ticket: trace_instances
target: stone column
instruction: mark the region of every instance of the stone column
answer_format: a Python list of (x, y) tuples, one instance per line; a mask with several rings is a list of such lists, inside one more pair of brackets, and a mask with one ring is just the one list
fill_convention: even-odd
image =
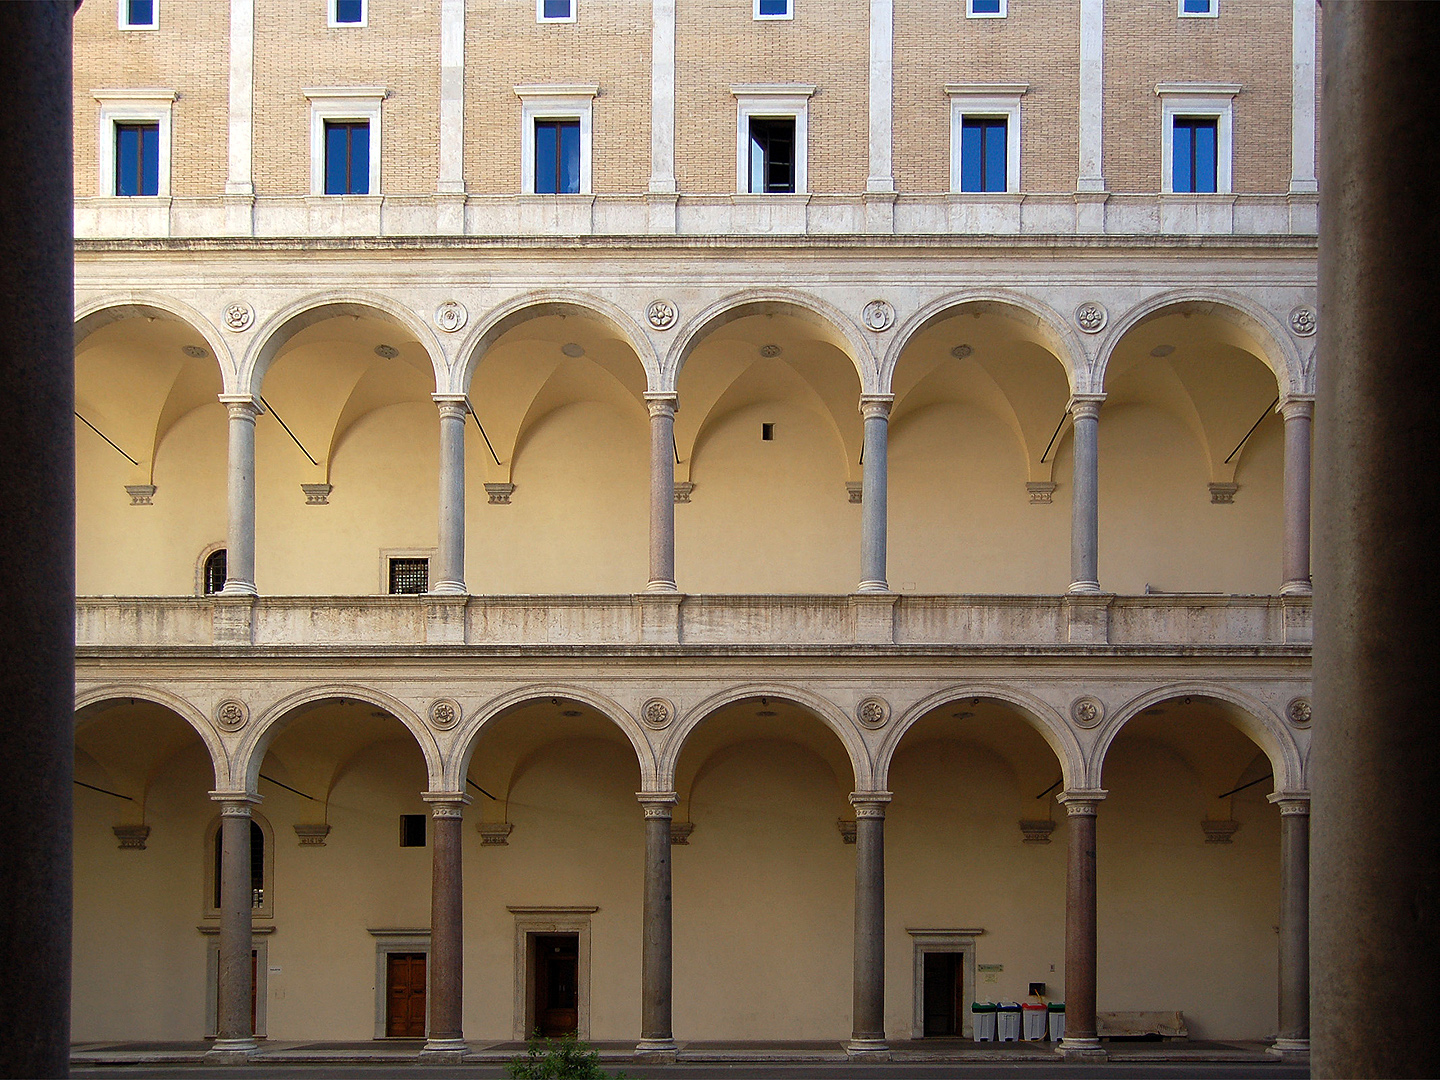
[(226, 558), (227, 576), (222, 592), (226, 595), (258, 595), (255, 573), (255, 421), (262, 409), (255, 397), (248, 395), (220, 395), (220, 400), (227, 406), (229, 417), (228, 463), (228, 529)]
[[(0, 38), (7, 48), (0, 83), (8, 108), (0, 140), (9, 167), (0, 178), (0, 440), (6, 465), (6, 512), (0, 520), (0, 633), (6, 662), (0, 669), (0, 699), (5, 701), (5, 752), (0, 758), (0, 900), (7, 924), (0, 938), (0, 961), (10, 974), (0, 991), (0, 1076), (55, 1077), (68, 1075), (70, 1057), (72, 856), (72, 767), (74, 746), (75, 482), (73, 397), (74, 313), (72, 162), (72, 3), (0, 3)], [(115, 18), (108, 7), (98, 18)]]
[(672, 912), (671, 825), (672, 809), (677, 800), (676, 792), (643, 792), (636, 794), (644, 810), (646, 841), (645, 883), (642, 938), (642, 1033), (635, 1053), (655, 1061), (673, 1061), (677, 1050), (672, 1027)]
[(253, 944), (252, 910), (253, 904), (251, 849), (252, 806), (259, 802), (258, 796), (242, 793), (212, 792), (211, 796), (221, 807), (220, 907), (217, 1036), (206, 1057), (214, 1059), (244, 1059), (256, 1050), (252, 1020), (252, 1002), (254, 995), (252, 956)]
[(1310, 595), (1312, 591), (1310, 557), (1311, 511), (1311, 432), (1314, 400), (1303, 398), (1288, 398), (1279, 405), (1284, 421), (1284, 538), (1282, 595)]
[(439, 407), (440, 421), (439, 499), (439, 534), (437, 580), (432, 583), (430, 591), (435, 594), (464, 595), (467, 591), (465, 579), (465, 424), (469, 409), (463, 395), (438, 395), (431, 395)]
[(1315, 562), (1313, 743), (1307, 770), (1312, 790), (1312, 1070), (1315, 1077), (1440, 1076), (1440, 1043), (1427, 990), (1440, 966), (1440, 818), (1433, 812), (1440, 736), (1434, 717), (1435, 677), (1440, 648), (1440, 580), (1437, 576), (1433, 492), (1440, 469), (1440, 371), (1432, 361), (1433, 331), (1425, 314), (1440, 300), (1440, 220), (1436, 214), (1435, 179), (1440, 170), (1440, 114), (1435, 107), (1435, 57), (1440, 51), (1440, 6), (1420, 3), (1361, 3), (1326, 0), (1323, 7), (1318, 358), (1315, 441)]
[(470, 797), (460, 792), (426, 792), (422, 797), (431, 804), (432, 886), (431, 946), (429, 961), (429, 1030), (421, 1055), (431, 1060), (459, 1061), (468, 1050), (462, 1031), (463, 992), (463, 936), (462, 839), (463, 809), (470, 801)]
[(1067, 1058), (1104, 1060), (1106, 1056), (1097, 1036), (1096, 1005), (1096, 967), (1097, 945), (1096, 922), (1096, 810), (1106, 793), (1098, 790), (1064, 792), (1056, 798), (1067, 810), (1068, 844), (1066, 913), (1065, 995), (1066, 1013), (1065, 1036), (1056, 1050)]
[(1279, 1014), (1278, 1037), (1269, 1052), (1283, 1058), (1308, 1056), (1310, 1045), (1309, 967), (1309, 827), (1310, 801), (1308, 797), (1293, 797), (1278, 793), (1269, 797), (1281, 810), (1281, 853), (1279, 951)]
[(649, 575), (647, 591), (677, 592), (675, 572), (674, 461), (674, 416), (677, 409), (677, 400), (674, 394), (647, 394), (646, 398), (651, 420), (651, 503)]
[(856, 868), (854, 914), (854, 955), (852, 1035), (846, 1051), (852, 1056), (888, 1052), (884, 1024), (884, 828), (885, 808), (891, 799), (891, 793), (880, 791), (852, 792), (849, 798), (856, 812)]
[(858, 586), (860, 592), (888, 592), (887, 570), (888, 486), (887, 448), (888, 444), (888, 417), (893, 397), (865, 395), (861, 398), (860, 409), (864, 424), (864, 462), (863, 467), (861, 580)]
[[(1072, 580), (1068, 592), (1072, 594), (1091, 594), (1100, 592), (1098, 577), (1098, 414), (1104, 395), (1075, 395), (1068, 404), (1073, 420)], [(1067, 1015), (1067, 1032), (1070, 1023)]]

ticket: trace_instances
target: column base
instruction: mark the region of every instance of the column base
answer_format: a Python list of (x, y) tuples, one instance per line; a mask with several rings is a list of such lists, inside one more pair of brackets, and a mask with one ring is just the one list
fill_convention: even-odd
[(678, 1046), (673, 1039), (660, 1039), (642, 1038), (636, 1045), (634, 1053), (636, 1058), (641, 1060), (648, 1064), (674, 1064), (677, 1060)]
[(218, 595), (225, 596), (258, 596), (258, 588), (254, 583), (243, 581), (231, 580), (226, 582)]
[(1094, 1062), (1108, 1062), (1108, 1052), (1101, 1046), (1099, 1038), (1063, 1038), (1055, 1048), (1055, 1052), (1067, 1061)]
[(653, 579), (647, 583), (645, 592), (652, 592), (675, 593), (679, 592), (677, 583), (673, 580), (667, 580)]
[(445, 1064), (461, 1062), (469, 1050), (468, 1045), (462, 1037), (454, 1039), (428, 1039), (416, 1058), (423, 1063)]
[(861, 581), (858, 585), (856, 591), (862, 593), (887, 593), (890, 591), (887, 580), (880, 580), (871, 579)]
[(1072, 595), (1086, 595), (1099, 594), (1101, 591), (1098, 581), (1074, 581), (1067, 587), (1067, 594)]
[(435, 583), (429, 591), (429, 595), (469, 596), (466, 582), (451, 580), (442, 580)]
[(883, 1037), (874, 1038), (854, 1037), (846, 1045), (847, 1058), (863, 1058), (867, 1060), (890, 1060), (890, 1049), (887, 1042)]
[(252, 1060), (260, 1051), (254, 1038), (224, 1039), (217, 1038), (204, 1056), (204, 1063), (209, 1064), (245, 1064)]
[(1299, 1039), (1277, 1038), (1276, 1043), (1267, 1049), (1267, 1054), (1280, 1059), (1283, 1063), (1308, 1063), (1310, 1059), (1310, 1039)]
[(1313, 596), (1313, 583), (1309, 580), (1294, 580), (1285, 582), (1280, 589), (1280, 596)]

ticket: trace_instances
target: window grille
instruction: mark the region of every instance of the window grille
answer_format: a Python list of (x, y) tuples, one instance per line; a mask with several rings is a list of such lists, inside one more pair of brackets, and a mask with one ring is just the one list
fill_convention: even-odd
[(223, 590), (227, 577), (227, 551), (224, 547), (212, 552), (205, 560), (203, 571), (203, 591), (205, 595), (213, 595)]
[(389, 593), (394, 594), (423, 594), (429, 591), (429, 558), (391, 558), (389, 564)]

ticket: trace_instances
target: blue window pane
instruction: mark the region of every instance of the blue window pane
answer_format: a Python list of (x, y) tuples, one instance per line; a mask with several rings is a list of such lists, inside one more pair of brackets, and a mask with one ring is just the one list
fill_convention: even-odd
[(968, 119), (962, 120), (961, 145), (961, 192), (1004, 192), (1007, 188), (1007, 121), (1003, 119)]
[(1218, 190), (1217, 159), (1217, 121), (1213, 119), (1182, 118), (1174, 120), (1172, 150), (1172, 187), (1175, 192), (1213, 193)]
[(962, 192), (978, 192), (983, 190), (982, 181), (982, 169), (983, 155), (982, 150), (983, 130), (978, 122), (966, 120), (962, 125), (961, 162), (961, 184), (960, 188)]
[(1196, 125), (1194, 135), (1195, 158), (1193, 191), (1205, 193), (1213, 193), (1217, 191), (1217, 155), (1216, 151), (1217, 135), (1216, 124), (1212, 122)]
[(1213, 0), (1183, 0), (1183, 11), (1187, 14), (1209, 14), (1212, 10), (1212, 6)]
[(115, 192), (117, 196), (152, 196), (158, 194), (159, 159), (158, 154), (158, 124), (119, 124), (115, 130), (115, 155), (116, 161)]
[(358, 24), (364, 21), (363, 0), (335, 0), (335, 22), (342, 24)]
[(535, 193), (540, 194), (558, 193), (558, 162), (559, 136), (556, 123), (542, 121), (536, 123), (535, 140), (536, 138)]
[(369, 194), (369, 122), (326, 122), (325, 127), (325, 182), (324, 189), (326, 194)]
[(369, 164), (370, 156), (368, 124), (351, 124), (349, 128), (350, 139), (349, 154), (349, 177), (348, 192), (354, 194), (369, 194)]
[(154, 0), (127, 0), (126, 9), (126, 26), (154, 26)]
[(326, 124), (325, 194), (347, 194), (347, 153), (348, 133), (346, 125), (334, 124)]
[(1002, 192), (1006, 190), (1006, 123), (1002, 121), (988, 121), (984, 123), (985, 141), (983, 190), (989, 192)]
[(1177, 192), (1194, 192), (1193, 153), (1193, 126), (1178, 119), (1174, 125), (1172, 155), (1173, 153), (1173, 190)]
[(564, 193), (580, 193), (580, 133), (578, 121), (559, 124), (560, 146), (559, 190)]
[(971, 0), (971, 13), (978, 15), (999, 15), (1001, 6), (1001, 0)]
[(763, 16), (785, 16), (790, 14), (790, 0), (759, 0), (758, 13)]
[(542, 12), (545, 19), (570, 19), (572, 15), (572, 8), (573, 0), (543, 0)]

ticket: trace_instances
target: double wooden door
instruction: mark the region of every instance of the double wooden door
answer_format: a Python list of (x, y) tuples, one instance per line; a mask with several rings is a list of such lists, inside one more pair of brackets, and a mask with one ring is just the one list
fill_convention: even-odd
[(388, 953), (387, 958), (387, 986), (386, 1031), (388, 1037), (401, 1038), (423, 1038), (426, 1034), (426, 989), (427, 985), (426, 958), (425, 953)]

